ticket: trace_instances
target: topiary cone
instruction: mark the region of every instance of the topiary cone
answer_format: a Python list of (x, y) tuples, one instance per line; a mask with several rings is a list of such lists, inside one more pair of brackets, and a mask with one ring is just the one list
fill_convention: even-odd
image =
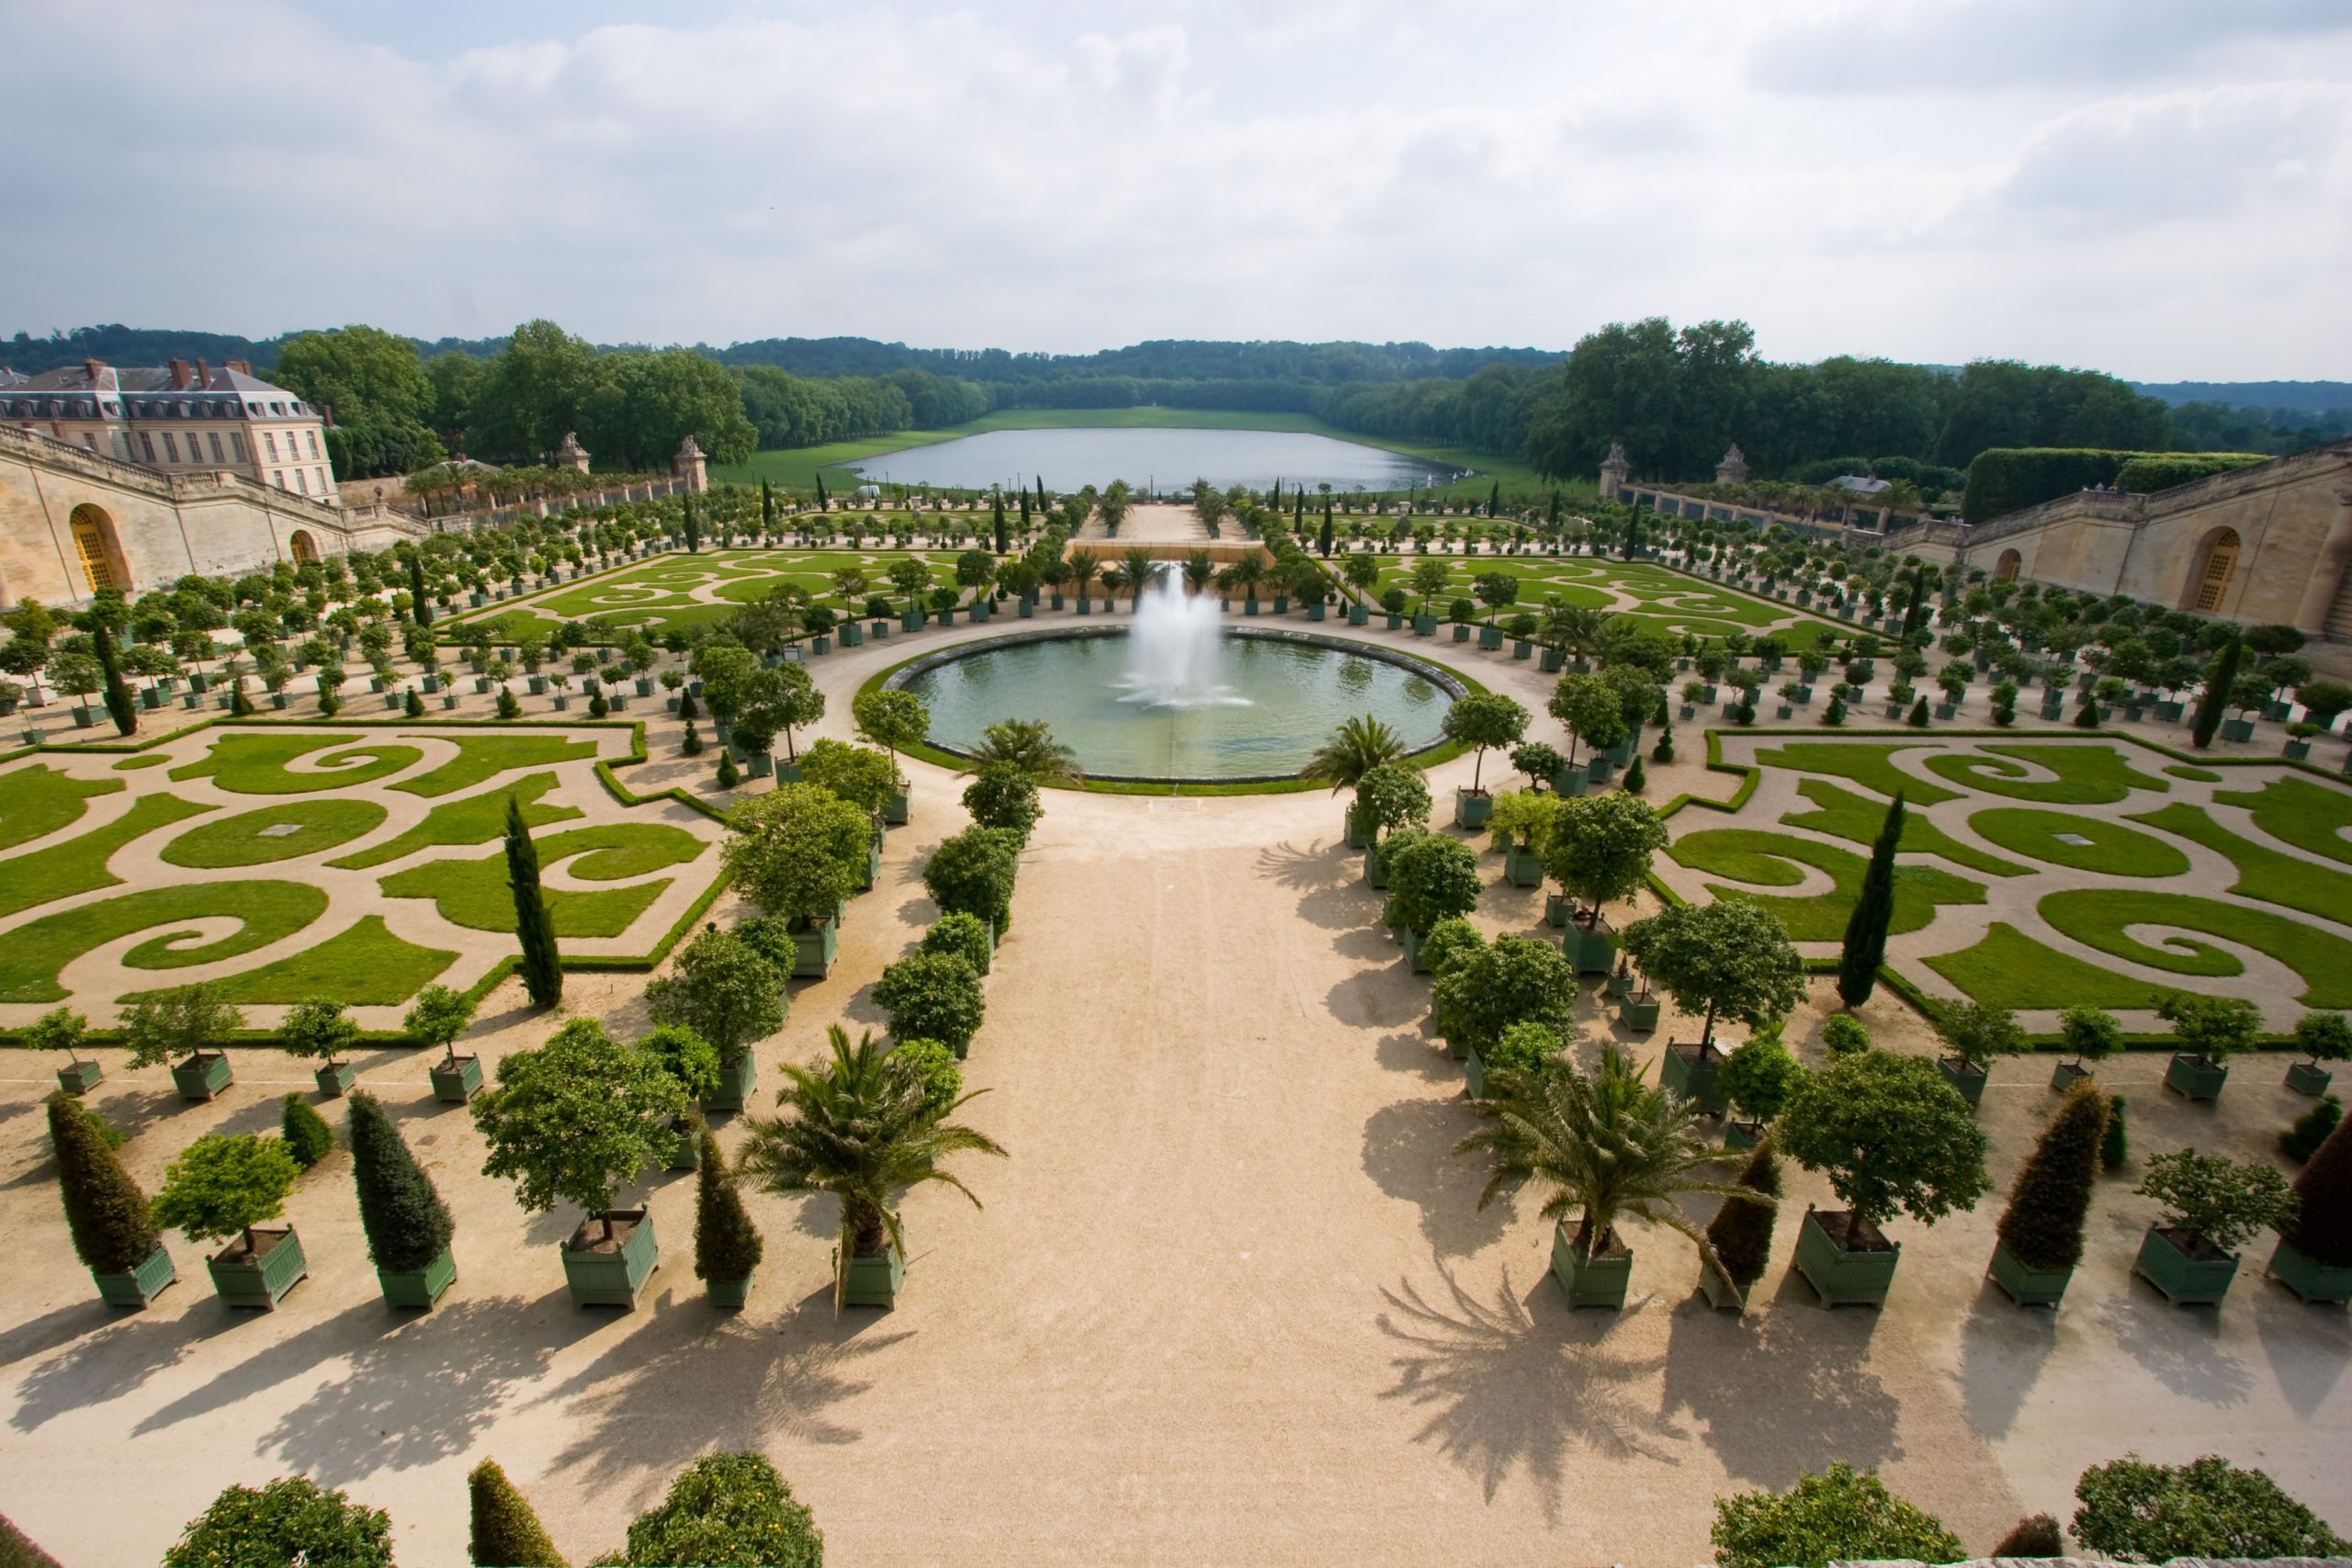
[(695, 1274), (707, 1281), (736, 1281), (749, 1279), (763, 1256), (763, 1243), (741, 1200), (732, 1171), (726, 1165), (717, 1137), (707, 1130), (702, 1134), (697, 1188)]
[(2020, 1264), (2038, 1272), (2056, 1272), (2073, 1268), (2081, 1258), (2084, 1224), (2100, 1166), (2100, 1149), (2106, 1134), (2108, 1109), (2105, 1098), (2091, 1080), (2075, 1081), (2018, 1175), (1996, 1233)]
[(477, 1568), (570, 1568), (543, 1529), (530, 1505), (494, 1461), (485, 1460), (469, 1474), (470, 1510), (469, 1557)]
[(162, 1241), (151, 1217), (148, 1199), (120, 1164), (92, 1116), (75, 1100), (61, 1092), (51, 1095), (48, 1104), (50, 1132), (58, 1160), (61, 1191), (74, 1250), (84, 1265), (96, 1274), (129, 1274), (151, 1258)]
[(1736, 1181), (1740, 1186), (1763, 1195), (1770, 1201), (1754, 1202), (1727, 1199), (1704, 1233), (1725, 1273), (1743, 1297), (1761, 1276), (1768, 1262), (1781, 1189), (1781, 1167), (1772, 1134), (1767, 1132), (1755, 1145)]
[(2300, 1201), (2296, 1214), (2281, 1238), (2324, 1268), (2352, 1267), (2352, 1117), (2340, 1121), (2291, 1183)]
[(454, 1220), (424, 1169), (418, 1166), (380, 1102), (371, 1094), (358, 1092), (350, 1096), (350, 1139), (361, 1223), (375, 1267), (390, 1273), (414, 1273), (424, 1269), (448, 1247), (454, 1233)]

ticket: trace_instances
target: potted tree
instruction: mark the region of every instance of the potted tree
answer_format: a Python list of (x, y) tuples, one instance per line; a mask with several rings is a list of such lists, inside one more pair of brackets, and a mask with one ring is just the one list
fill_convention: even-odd
[(760, 919), (732, 932), (707, 927), (676, 953), (671, 973), (648, 984), (644, 995), (656, 1025), (684, 1029), (708, 1044), (717, 1056), (709, 1086), (696, 1090), (702, 1111), (741, 1111), (749, 1102), (756, 1082), (756, 1060), (751, 1046), (781, 1030), (788, 1012), (786, 972), (763, 946), (773, 946), (786, 963), (795, 958), (798, 945), (781, 921)]
[(1531, 717), (1523, 706), (1509, 697), (1491, 693), (1475, 693), (1457, 700), (1448, 710), (1440, 728), (1448, 740), (1475, 750), (1473, 785), (1456, 789), (1455, 826), (1473, 829), (1485, 825), (1491, 812), (1492, 798), (1482, 786), (1483, 756), (1486, 749), (1514, 746), (1523, 736)]
[(883, 820), (887, 826), (905, 825), (910, 819), (910, 787), (898, 769), (898, 753), (921, 742), (928, 732), (929, 719), (927, 707), (917, 694), (901, 689), (885, 688), (861, 694), (851, 705), (857, 737), (886, 750), (898, 784), (883, 803)]
[(963, 955), (950, 952), (921, 951), (886, 965), (871, 994), (876, 1004), (886, 1011), (891, 1036), (901, 1042), (920, 1038), (938, 1041), (962, 1059), (985, 1016), (985, 996), (979, 974)]
[(1551, 822), (1563, 803), (1558, 796), (1531, 789), (1505, 793), (1495, 799), (1488, 825), (1505, 857), (1505, 880), (1514, 887), (1533, 887), (1542, 885), (1546, 872), (1541, 850), (1547, 840)]
[(2018, 1305), (2059, 1305), (2082, 1251), (2085, 1223), (2100, 1168), (2099, 1149), (2105, 1136), (2108, 1113), (2107, 1099), (2093, 1081), (2076, 1081), (2018, 1175), (1997, 1228), (1998, 1240), (1987, 1272)]
[(1971, 1209), (1988, 1186), (1984, 1168), (1986, 1140), (1965, 1102), (1927, 1060), (1871, 1049), (1839, 1056), (1803, 1081), (1781, 1120), (1781, 1145), (1792, 1159), (1826, 1177), (1846, 1209), (1824, 1212), (1809, 1208), (1800, 1231), (1794, 1263), (1827, 1306), (1854, 1302), (1883, 1306), (1899, 1256), (1899, 1245), (1886, 1240), (1880, 1227), (1899, 1212), (1928, 1224), (1956, 1210)]
[(1385, 857), (1389, 896), (1385, 908), (1385, 921), (1397, 932), (1412, 972), (1427, 973), (1420, 948), (1427, 935), (1442, 920), (1464, 917), (1474, 908), (1483, 889), (1475, 854), (1465, 844), (1436, 833), (1413, 838)]
[(2091, 1067), (2122, 1047), (2121, 1028), (2115, 1019), (2102, 1010), (2084, 1003), (2069, 1009), (2062, 1015), (2060, 1034), (2063, 1044), (2075, 1055), (2073, 1063), (2060, 1062), (2053, 1070), (2051, 1087), (2063, 1091), (2091, 1076)]
[[(1563, 676), (1547, 704), (1547, 711), (1566, 728), (1572, 740), (1559, 788), (1569, 795), (1580, 791), (1588, 782), (1605, 782), (1608, 773), (1607, 752), (1630, 739), (1620, 693), (1600, 676), (1578, 672)], [(1580, 744), (1591, 753), (1585, 767), (1579, 769), (1575, 760)]]
[[(1402, 740), (1389, 726), (1372, 715), (1345, 718), (1300, 772), (1301, 779), (1329, 783), (1334, 795), (1344, 789), (1357, 789), (1364, 777), (1377, 768), (1392, 765), (1406, 752)], [(1350, 807), (1345, 819), (1346, 841), (1351, 849), (1369, 849), (1377, 837), (1377, 827), (1364, 818), (1360, 801)]]
[(1505, 932), (1487, 944), (1464, 919), (1441, 922), (1422, 943), (1421, 959), (1433, 974), (1432, 1004), (1436, 1031), (1456, 1059), (1467, 1062), (1492, 1052), (1505, 1030), (1516, 1022), (1535, 1022), (1550, 1028), (1565, 1043), (1577, 1038), (1575, 979), (1559, 953), (1546, 942)]
[(1017, 881), (1020, 854), (1026, 839), (1012, 829), (975, 826), (943, 841), (925, 863), (922, 878), (925, 888), (942, 913), (967, 912), (986, 922), (1000, 938), (1011, 925), (1011, 901)]
[(69, 1065), (57, 1069), (56, 1079), (62, 1092), (80, 1097), (103, 1080), (103, 1066), (96, 1060), (84, 1061), (77, 1051), (86, 1032), (86, 1017), (62, 1005), (42, 1015), (25, 1030), (24, 1042), (27, 1048), (43, 1053), (64, 1052), (69, 1055)]
[(1752, 1201), (1725, 1201), (1707, 1226), (1700, 1283), (1702, 1292), (1713, 1305), (1744, 1314), (1748, 1295), (1768, 1265), (1782, 1186), (1779, 1156), (1769, 1132), (1758, 1140), (1738, 1177), (1737, 1183), (1755, 1196)]
[[(1563, 799), (1553, 815), (1542, 845), (1544, 868), (1562, 888), (1571, 909), (1562, 943), (1578, 974), (1607, 974), (1617, 956), (1600, 913), (1605, 902), (1632, 898), (1646, 880), (1655, 852), (1668, 843), (1668, 829), (1652, 808), (1637, 797), (1620, 791)], [(1579, 900), (1589, 907), (1579, 912), (1573, 908)]]
[(689, 1105), (673, 1121), (673, 1146), (666, 1167), (673, 1171), (695, 1169), (698, 1166), (707, 1122), (695, 1103), (718, 1089), (720, 1060), (715, 1048), (693, 1029), (675, 1023), (661, 1023), (638, 1042), (637, 1049), (662, 1067), (677, 1084)]
[(1433, 805), (1429, 789), (1420, 773), (1403, 762), (1388, 762), (1369, 770), (1357, 781), (1354, 803), (1348, 818), (1351, 834), (1360, 830), (1364, 836), (1364, 874), (1367, 884), (1376, 889), (1386, 886), (1379, 852), (1382, 840), (1401, 830), (1424, 829)]
[(1805, 1072), (1787, 1048), (1777, 1022), (1758, 1031), (1747, 1043), (1724, 1055), (1716, 1076), (1716, 1092), (1745, 1117), (1725, 1122), (1726, 1145), (1734, 1148), (1753, 1149), (1762, 1139), (1766, 1123), (1780, 1116)]
[(1690, 1045), (1669, 1041), (1662, 1071), (1663, 1086), (1718, 1115), (1727, 1108), (1717, 1080), (1722, 1058), (1713, 1044), (1713, 1029), (1719, 1016), (1761, 1029), (1793, 1008), (1804, 996), (1803, 963), (1776, 916), (1747, 900), (1727, 899), (1706, 905), (1677, 905), (1626, 929), (1624, 948), (1652, 983), (1663, 988), (1682, 1012), (1702, 1014), (1702, 1039)]
[(417, 1163), (390, 1118), (375, 1096), (360, 1091), (350, 1098), (350, 1141), (361, 1224), (387, 1306), (430, 1309), (455, 1280), (456, 1268), (451, 1245), (455, 1223), (429, 1177)]
[(2165, 1085), (2192, 1100), (2215, 1100), (2226, 1084), (2229, 1056), (2255, 1048), (2262, 1022), (2258, 1007), (2245, 998), (2173, 992), (2165, 996), (2156, 1008), (2159, 1016), (2173, 1023), (2181, 1049), (2171, 1057), (2165, 1077)]
[(289, 1055), (320, 1063), (314, 1075), (320, 1095), (334, 1099), (350, 1091), (356, 1081), (356, 1069), (340, 1058), (359, 1041), (360, 1030), (347, 1016), (342, 1003), (314, 998), (294, 1005), (280, 1026), (281, 1045)]
[(707, 1130), (700, 1134), (695, 1246), (695, 1272), (706, 1284), (707, 1298), (714, 1306), (740, 1308), (746, 1304), (753, 1273), (764, 1252), (763, 1240), (745, 1207), (716, 1137)]
[(2072, 1517), (2073, 1530), (2085, 1551), (2123, 1562), (2167, 1562), (2192, 1557), (2229, 1557), (2244, 1560), (2342, 1558), (2347, 1543), (2259, 1469), (2238, 1470), (2220, 1456), (2208, 1455), (2179, 1466), (2150, 1464), (2131, 1454), (2122, 1460), (2091, 1467), (2080, 1474), (2074, 1493), (2082, 1506)]
[(2343, 1061), (2352, 1057), (2352, 1021), (2341, 1011), (2316, 1010), (2306, 1012), (2298, 1021), (2292, 1033), (2297, 1046), (2310, 1055), (2307, 1063), (2290, 1063), (2285, 1080), (2289, 1089), (2315, 1098), (2325, 1094), (2332, 1081), (2332, 1073), (2319, 1066), (2322, 1061)]
[(928, 1094), (925, 1077), (914, 1061), (883, 1048), (867, 1033), (854, 1048), (840, 1026), (827, 1029), (831, 1060), (815, 1070), (786, 1064), (788, 1084), (781, 1098), (789, 1116), (751, 1119), (740, 1168), (779, 1195), (830, 1192), (841, 1201), (841, 1224), (835, 1254), (836, 1311), (844, 1305), (892, 1305), (905, 1272), (904, 1234), (897, 1205), (901, 1192), (918, 1184), (938, 1180), (979, 1201), (944, 1162), (958, 1154), (1003, 1155), (1005, 1151), (987, 1135), (948, 1119), (971, 1097), (965, 1094), (942, 1109)]
[(228, 1035), (244, 1026), (240, 1010), (218, 1000), (217, 987), (205, 983), (150, 994), (126, 1005), (120, 1013), (132, 1067), (151, 1066), (172, 1061), (171, 1073), (176, 1090), (185, 1100), (209, 1100), (231, 1085), (234, 1074), (227, 1055), (219, 1047)]
[(729, 836), (722, 849), (723, 862), (737, 889), (765, 914), (784, 920), (795, 939), (797, 953), (793, 975), (820, 978), (829, 972), (838, 947), (837, 914), (853, 892), (867, 856), (872, 829), (863, 810), (819, 785), (784, 783), (771, 792), (739, 803), (729, 815)]
[(2218, 1304), (2225, 1294), (2241, 1261), (2236, 1248), (2262, 1228), (2284, 1230), (2295, 1220), (2298, 1201), (2282, 1176), (2271, 1167), (2181, 1150), (2152, 1158), (2137, 1193), (2158, 1201), (2164, 1213), (2144, 1237), (2132, 1268), (2176, 1304)]
[(2009, 1010), (1973, 1001), (1947, 1005), (1933, 1015), (1934, 1027), (1944, 1042), (1952, 1047), (1953, 1055), (1938, 1057), (1937, 1067), (1973, 1110), (1979, 1105), (1992, 1059), (1999, 1055), (2021, 1054), (2030, 1048), (2027, 1037)]
[(141, 1310), (177, 1278), (175, 1270), (153, 1222), (148, 1200), (118, 1159), (105, 1128), (76, 1100), (62, 1090), (48, 1097), (48, 1122), (68, 1227), (77, 1258), (92, 1273), (102, 1301), (112, 1306)]
[(717, 1452), (696, 1460), (675, 1479), (662, 1503), (639, 1516), (628, 1530), (625, 1552), (599, 1561), (647, 1565), (698, 1562), (788, 1565), (792, 1568), (817, 1568), (823, 1557), (823, 1539), (808, 1507), (795, 1500), (789, 1487), (767, 1460), (752, 1452)]
[(688, 1103), (676, 1080), (646, 1055), (612, 1040), (595, 1020), (573, 1018), (539, 1048), (513, 1053), (499, 1062), (496, 1086), (475, 1100), (469, 1110), (490, 1152), (483, 1173), (514, 1179), (519, 1201), (530, 1213), (549, 1213), (560, 1199), (578, 1205), (586, 1215), (561, 1250), (567, 1280), (574, 1303), (633, 1306), (639, 1291), (658, 1264), (658, 1248), (649, 1211), (614, 1209), (616, 1190), (649, 1167), (667, 1162), (676, 1135), (671, 1129)]
[(424, 987), (403, 1019), (403, 1028), (423, 1045), (442, 1047), (445, 1056), (428, 1071), (436, 1101), (466, 1104), (484, 1081), (479, 1055), (455, 1054), (454, 1042), (470, 1028), (477, 1004), (463, 993), (438, 984)]
[[(1704, 1179), (1698, 1173), (1713, 1156), (1693, 1130), (1696, 1108), (1647, 1082), (1614, 1045), (1604, 1047), (1597, 1071), (1588, 1076), (1565, 1060), (1539, 1075), (1498, 1077), (1505, 1097), (1487, 1102), (1489, 1125), (1460, 1142), (1454, 1153), (1488, 1155), (1496, 1168), (1481, 1195), (1481, 1206), (1532, 1179), (1551, 1189), (1539, 1213), (1555, 1223), (1551, 1269), (1571, 1305), (1622, 1309), (1630, 1280), (1632, 1250), (1616, 1230), (1621, 1220), (1634, 1219), (1679, 1231), (1707, 1256), (1709, 1244), (1679, 1206), (1685, 1194), (1712, 1193), (1740, 1202), (1756, 1201), (1749, 1190)], [(1573, 1234), (1565, 1222), (1572, 1210), (1579, 1215)]]
[(193, 1242), (234, 1241), (207, 1261), (218, 1296), (227, 1304), (273, 1310), (284, 1294), (307, 1275), (307, 1263), (294, 1228), (263, 1229), (263, 1222), (277, 1217), (301, 1171), (282, 1139), (209, 1134), (195, 1140), (170, 1164), (152, 1212), (157, 1225), (182, 1230)]
[(237, 1484), (224, 1489), (203, 1514), (189, 1522), (178, 1541), (162, 1557), (165, 1568), (198, 1568), (202, 1565), (263, 1563), (344, 1564), (371, 1568), (393, 1561), (390, 1519), (385, 1511), (355, 1504), (340, 1490), (323, 1489), (304, 1477), (284, 1477), (257, 1489)]
[(1925, 1562), (1952, 1562), (1964, 1556), (1959, 1540), (1938, 1517), (1887, 1490), (1873, 1468), (1858, 1472), (1839, 1461), (1822, 1473), (1804, 1472), (1786, 1493), (1751, 1492), (1717, 1499), (1711, 1535), (1715, 1568), (1770, 1568), (1793, 1562), (1826, 1563), (1835, 1561), (1907, 1560)]

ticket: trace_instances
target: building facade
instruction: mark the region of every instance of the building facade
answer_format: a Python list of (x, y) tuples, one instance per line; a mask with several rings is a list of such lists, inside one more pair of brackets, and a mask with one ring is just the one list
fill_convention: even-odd
[(216, 369), (204, 361), (173, 360), (165, 367), (118, 367), (91, 358), (83, 364), (27, 376), (0, 367), (0, 422), (106, 457), (175, 475), (235, 473), (283, 491), (333, 503), (337, 492), (324, 436), (326, 415), (285, 389), (254, 377), (246, 361), (231, 361)]

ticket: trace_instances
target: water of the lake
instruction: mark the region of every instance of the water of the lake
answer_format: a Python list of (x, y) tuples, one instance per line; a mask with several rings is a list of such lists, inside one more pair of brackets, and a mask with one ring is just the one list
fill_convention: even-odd
[(1336, 490), (1389, 491), (1447, 482), (1460, 472), (1382, 448), (1309, 434), (1241, 430), (1103, 427), (996, 431), (886, 454), (849, 465), (870, 481), (954, 489), (1023, 488), (1041, 478), (1048, 487), (1064, 492), (1124, 478), (1135, 489), (1153, 488), (1163, 494), (1186, 489), (1198, 477), (1224, 489), (1238, 483), (1252, 490), (1329, 483)]

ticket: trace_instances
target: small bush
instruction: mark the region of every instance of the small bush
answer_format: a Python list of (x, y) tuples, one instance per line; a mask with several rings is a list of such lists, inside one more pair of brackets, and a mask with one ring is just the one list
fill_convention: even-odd
[(498, 694), (496, 709), (497, 716), (503, 720), (514, 720), (521, 718), (522, 711), (520, 701), (511, 690), (501, 688)]
[(568, 1568), (530, 1506), (495, 1461), (486, 1460), (468, 1474), (470, 1511), (469, 1562), (505, 1568)]
[(2280, 1233), (2283, 1239), (2324, 1266), (2335, 1268), (2352, 1267), (2352, 1132), (2342, 1123), (2340, 1113), (2335, 1126), (2319, 1145), (2292, 1183), (2299, 1207), (2291, 1224)]
[(734, 789), (741, 784), (741, 774), (730, 752), (722, 751), (717, 772), (717, 783), (721, 789)]
[(1832, 1561), (1909, 1559), (1930, 1563), (1954, 1562), (1964, 1555), (1961, 1544), (1938, 1518), (1888, 1492), (1873, 1469), (1858, 1472), (1841, 1461), (1821, 1474), (1804, 1473), (1786, 1494), (1758, 1492), (1715, 1499), (1716, 1518), (1711, 1531), (1718, 1568), (1825, 1568)]
[(1555, 1024), (1534, 1021), (1519, 1021), (1507, 1026), (1490, 1047), (1481, 1051), (1490, 1088), (1498, 1076), (1508, 1075), (1528, 1079), (1559, 1066), (1568, 1041)]
[(690, 721), (686, 725), (681, 743), (681, 755), (692, 757), (700, 755), (705, 749), (705, 744), (699, 734), (696, 725)]
[(600, 691), (591, 696), (587, 710), (592, 718), (602, 719), (609, 716), (610, 705), (604, 694)]
[(991, 967), (991, 941), (987, 923), (970, 913), (957, 912), (943, 915), (924, 933), (918, 951), (929, 953), (947, 953), (963, 958), (978, 973), (986, 976)]
[(1925, 728), (1929, 727), (1930, 718), (1929, 708), (1927, 699), (1923, 696), (1917, 699), (1907, 716), (1906, 722), (1911, 728)]
[(282, 1099), (281, 1136), (297, 1164), (306, 1172), (333, 1149), (334, 1142), (332, 1128), (321, 1114), (307, 1103), (300, 1093), (288, 1093)]
[(1643, 760), (1636, 756), (1623, 775), (1623, 787), (1626, 792), (1636, 795), (1643, 794), (1646, 786), (1646, 777)]
[(963, 793), (962, 800), (977, 826), (1012, 830), (1025, 840), (1043, 813), (1038, 785), (1026, 771), (1013, 763), (1000, 762), (987, 765)]
[(2237, 1470), (2219, 1456), (2205, 1456), (2180, 1467), (2149, 1464), (2128, 1453), (2124, 1459), (2086, 1470), (2078, 1480), (2073, 1529), (2082, 1545), (2108, 1556), (2160, 1563), (2177, 1558), (2320, 1558), (2344, 1554), (2352, 1548), (2259, 1470)]
[(1846, 1055), (1868, 1050), (1871, 1043), (1871, 1035), (1867, 1026), (1850, 1013), (1837, 1013), (1825, 1020), (1822, 1030), (1822, 1040), (1826, 1050), (1833, 1056)]
[(393, 1568), (388, 1514), (354, 1504), (340, 1491), (323, 1490), (306, 1478), (291, 1477), (277, 1480), (257, 1490), (236, 1484), (225, 1489), (204, 1513), (189, 1523), (179, 1541), (164, 1554), (164, 1568), (220, 1568), (236, 1565), (302, 1562), (330, 1568)]
[(963, 1078), (954, 1053), (944, 1044), (935, 1040), (916, 1038), (899, 1042), (890, 1053), (891, 1059), (917, 1077), (922, 1083), (926, 1111), (934, 1121), (951, 1110), (963, 1094)]
[(946, 1044), (959, 1058), (967, 1053), (969, 1043), (985, 1019), (985, 998), (978, 973), (963, 958), (938, 953), (919, 953), (887, 964), (874, 988), (872, 999), (888, 1014), (890, 1033), (897, 1039), (930, 1038)]
[(2109, 1097), (2107, 1125), (2100, 1145), (2101, 1168), (2111, 1172), (2123, 1167), (2129, 1160), (2129, 1145), (2126, 1125), (2126, 1099), (2120, 1094)]
[(1453, 919), (1440, 921), (1424, 939), (1421, 952), (1423, 963), (1434, 977), (1442, 977), (1483, 949), (1487, 943), (1484, 936), (1466, 919)]
[(748, 1568), (820, 1568), (824, 1540), (808, 1508), (795, 1501), (787, 1484), (765, 1459), (752, 1453), (721, 1452), (697, 1461), (678, 1476), (662, 1505), (639, 1517), (628, 1531), (626, 1561), (636, 1568), (673, 1568), (678, 1564), (725, 1563)]
[(2288, 1158), (2300, 1165), (2308, 1162), (2341, 1122), (2343, 1113), (2340, 1098), (2331, 1093), (2294, 1121), (2290, 1127), (2278, 1135), (2279, 1149)]
[(2077, 710), (2072, 722), (2074, 728), (2087, 730), (2096, 730), (2099, 726), (2098, 709), (2096, 704), (2085, 703)]
[(1990, 1552), (1991, 1557), (2041, 1559), (2064, 1556), (2061, 1526), (2052, 1515), (2038, 1514), (2022, 1517)]
[(1776, 1221), (1778, 1201), (1782, 1192), (1781, 1167), (1771, 1134), (1768, 1133), (1756, 1144), (1737, 1179), (1738, 1185), (1762, 1195), (1767, 1201), (1725, 1201), (1707, 1227), (1706, 1235), (1728, 1276), (1744, 1294), (1761, 1276), (1768, 1264)]

